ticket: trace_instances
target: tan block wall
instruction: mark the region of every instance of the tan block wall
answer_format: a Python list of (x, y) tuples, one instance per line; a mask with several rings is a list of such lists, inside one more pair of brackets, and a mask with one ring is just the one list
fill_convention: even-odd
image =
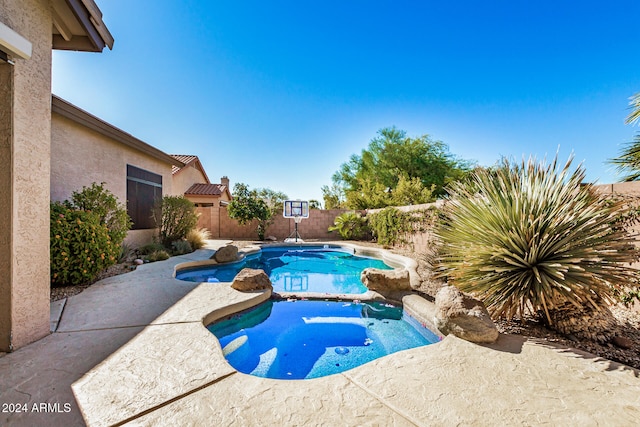
[[(240, 239), (257, 239), (257, 220), (245, 225), (241, 225), (234, 219), (229, 218), (226, 208), (196, 208), (199, 215), (198, 227), (209, 229), (213, 238)], [(328, 232), (328, 227), (333, 225), (335, 218), (346, 210), (310, 210), (310, 218), (302, 220), (299, 226), (299, 233), (302, 239), (310, 239), (335, 240), (340, 238), (337, 234)], [(282, 241), (294, 232), (295, 226), (294, 220), (277, 215), (266, 231), (266, 236), (273, 236)]]
[(105, 187), (111, 191), (122, 204), (126, 203), (126, 165), (128, 164), (162, 175), (163, 195), (174, 195), (172, 175), (170, 165), (116, 141), (58, 114), (53, 113), (52, 117), (51, 136), (51, 191), (50, 196), (52, 201), (61, 201), (70, 198), (73, 191), (80, 191), (83, 186), (89, 186), (94, 182), (98, 183), (105, 182)]
[(186, 166), (173, 176), (173, 195), (183, 195), (185, 191), (189, 189), (193, 184), (198, 183), (208, 183), (205, 177), (200, 170), (192, 166)]
[(623, 182), (619, 183), (607, 184), (598, 185), (594, 186), (597, 190), (606, 194), (622, 194), (636, 196), (640, 196), (640, 182), (636, 181), (637, 182)]
[(0, 0), (0, 21), (30, 41), (33, 47), (32, 56), (29, 60), (15, 59), (15, 65), (0, 64), (2, 108), (0, 112), (0, 161), (4, 169), (0, 186), (0, 292), (0, 351), (14, 350), (47, 335), (49, 331), (49, 189), (51, 121), (51, 72), (52, 20), (49, 2), (42, 0)]

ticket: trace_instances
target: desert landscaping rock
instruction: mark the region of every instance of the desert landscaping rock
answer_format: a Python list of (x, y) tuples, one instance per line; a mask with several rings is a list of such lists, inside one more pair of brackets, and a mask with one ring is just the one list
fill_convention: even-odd
[(238, 259), (238, 247), (233, 245), (227, 245), (217, 250), (214, 255), (215, 262), (222, 263), (233, 262)]
[(232, 282), (232, 288), (242, 292), (268, 289), (272, 289), (272, 284), (267, 274), (262, 269), (254, 269), (246, 268), (241, 270)]
[(478, 343), (491, 343), (496, 341), (499, 335), (498, 331), (483, 303), (469, 295), (463, 293), (453, 286), (448, 286), (439, 290), (435, 298), (436, 309), (435, 320), (435, 324), (441, 332), (446, 335), (451, 334), (468, 341)]
[(625, 337), (621, 336), (616, 336), (612, 338), (611, 343), (620, 348), (625, 349), (631, 349), (633, 346), (633, 341)]
[(366, 268), (361, 274), (361, 280), (369, 290), (379, 292), (410, 291), (411, 289), (409, 272), (405, 269), (384, 270), (373, 268)]

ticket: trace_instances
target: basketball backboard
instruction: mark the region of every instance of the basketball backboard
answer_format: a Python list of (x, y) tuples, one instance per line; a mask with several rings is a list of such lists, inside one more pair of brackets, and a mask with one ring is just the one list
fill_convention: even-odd
[(283, 216), (286, 218), (309, 218), (309, 205), (308, 201), (294, 200), (288, 200), (284, 202)]

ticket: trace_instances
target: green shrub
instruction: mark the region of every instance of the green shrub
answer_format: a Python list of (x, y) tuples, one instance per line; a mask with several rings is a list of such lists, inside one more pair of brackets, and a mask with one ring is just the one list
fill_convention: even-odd
[(142, 255), (147, 255), (157, 251), (161, 251), (166, 250), (164, 246), (162, 244), (156, 243), (152, 243), (145, 245), (138, 248), (138, 252)]
[(188, 241), (184, 240), (180, 240), (172, 242), (172, 251), (173, 255), (181, 255), (193, 252), (191, 245)]
[(186, 239), (194, 250), (199, 249), (205, 246), (207, 240), (211, 238), (211, 232), (205, 228), (194, 228), (187, 233)]
[(144, 258), (150, 262), (153, 262), (165, 260), (169, 259), (170, 257), (169, 253), (165, 250), (159, 250), (152, 252)]
[(120, 246), (112, 241), (108, 228), (101, 223), (101, 219), (98, 214), (81, 210), (75, 210), (64, 204), (56, 202), (50, 204), (50, 231), (51, 281), (53, 285), (76, 285), (86, 283), (94, 280), (98, 273), (116, 262), (116, 258), (119, 252)]
[(101, 223), (107, 226), (112, 242), (117, 245), (121, 244), (126, 236), (130, 228), (132, 223), (127, 213), (126, 209), (110, 191), (104, 188), (105, 183), (97, 184), (94, 182), (89, 188), (84, 186), (81, 192), (73, 192), (70, 205), (75, 208), (86, 211), (92, 212), (98, 215)]
[(195, 205), (187, 199), (181, 196), (164, 196), (159, 204), (154, 210), (153, 216), (156, 224), (159, 230), (159, 241), (166, 247), (170, 247), (172, 242), (183, 239), (187, 236), (188, 232), (196, 227), (198, 216), (196, 212)]
[(405, 233), (411, 230), (410, 215), (397, 209), (392, 207), (388, 207), (379, 212), (368, 215), (368, 221), (374, 237), (378, 243), (384, 246), (392, 246), (400, 242)]
[(352, 212), (346, 212), (337, 216), (334, 221), (334, 225), (328, 228), (329, 232), (337, 231), (343, 239), (352, 240), (357, 240), (362, 238), (367, 234), (368, 230), (366, 220), (366, 218), (362, 217), (360, 213)]
[(439, 257), (443, 273), (453, 285), (482, 299), (493, 317), (522, 317), (528, 312), (534, 315), (540, 314), (553, 327), (554, 312), (565, 307), (590, 307), (596, 311), (606, 311), (606, 304), (611, 303), (616, 290), (632, 282), (636, 271), (624, 266), (638, 258), (631, 238), (624, 230), (611, 226), (612, 219), (618, 217), (625, 208), (622, 202), (607, 200), (588, 185), (581, 185), (586, 173), (581, 166), (570, 174), (571, 158), (559, 172), (556, 159), (549, 165), (533, 161), (511, 164), (506, 160), (494, 171), (476, 170), (470, 182), (453, 184), (450, 189), (451, 199), (446, 205), (437, 234), (442, 243)]

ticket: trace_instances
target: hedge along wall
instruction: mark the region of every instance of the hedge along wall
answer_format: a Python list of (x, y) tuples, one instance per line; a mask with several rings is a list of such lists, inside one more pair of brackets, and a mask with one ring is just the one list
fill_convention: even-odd
[[(198, 227), (205, 228), (211, 232), (212, 238), (237, 239), (257, 239), (257, 220), (245, 225), (241, 225), (234, 219), (229, 218), (226, 207), (199, 207), (195, 209), (199, 215)], [(328, 232), (328, 228), (334, 224), (335, 217), (347, 211), (339, 209), (327, 210), (320, 210), (312, 209), (308, 218), (302, 220), (298, 228), (301, 239), (339, 240), (340, 236), (335, 233)], [(274, 216), (272, 224), (267, 229), (265, 236), (273, 236), (279, 240), (283, 240), (291, 235), (295, 228), (295, 220), (284, 218), (281, 214)]]
[[(432, 252), (434, 237), (433, 232), (435, 209), (440, 209), (444, 202), (440, 200), (438, 202), (417, 205), (393, 207), (402, 212), (410, 213), (412, 217), (411, 226), (411, 231), (404, 233), (399, 240), (393, 247), (400, 249), (406, 249), (418, 253), (428, 254)], [(380, 212), (384, 209), (370, 209), (365, 212), (368, 215)]]

